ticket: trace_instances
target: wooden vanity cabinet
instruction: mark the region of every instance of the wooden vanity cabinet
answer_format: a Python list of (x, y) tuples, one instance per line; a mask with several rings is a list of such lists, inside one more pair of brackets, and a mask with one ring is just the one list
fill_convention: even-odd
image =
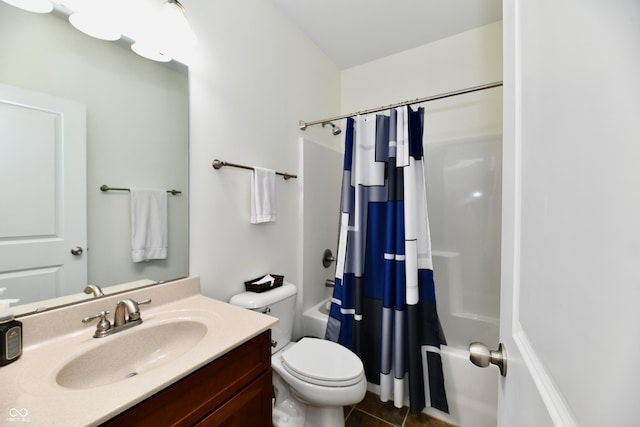
[(270, 329), (217, 359), (103, 424), (101, 426), (164, 426), (196, 426), (271, 427), (271, 405), (272, 393)]

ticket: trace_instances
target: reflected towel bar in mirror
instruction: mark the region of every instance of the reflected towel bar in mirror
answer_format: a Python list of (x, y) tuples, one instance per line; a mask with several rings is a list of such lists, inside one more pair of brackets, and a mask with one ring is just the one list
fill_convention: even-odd
[[(233, 167), (251, 170), (254, 170), (254, 168), (250, 166), (242, 165), (228, 162), (215, 159), (212, 163), (212, 167), (217, 170), (225, 166)], [(293, 178), (297, 178), (297, 175), (286, 173), (276, 171), (275, 174), (278, 175), (283, 176), (285, 180)]]
[[(101, 185), (100, 190), (104, 192), (113, 190), (116, 191), (130, 191), (130, 189), (128, 188), (120, 188), (110, 187), (107, 185)], [(182, 193), (181, 191), (173, 189), (174, 190), (167, 190), (167, 193), (169, 193), (173, 195), (177, 195)]]

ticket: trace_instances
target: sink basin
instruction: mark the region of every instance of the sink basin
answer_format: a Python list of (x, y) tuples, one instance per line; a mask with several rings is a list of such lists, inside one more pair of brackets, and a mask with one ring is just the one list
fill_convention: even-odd
[(152, 370), (185, 354), (199, 342), (207, 333), (208, 329), (205, 324), (190, 320), (177, 320), (145, 328), (141, 326), (100, 339), (105, 341), (98, 346), (81, 354), (70, 361), (59, 370), (56, 376), (56, 381), (60, 386), (72, 389), (87, 389), (111, 384), (128, 379)]

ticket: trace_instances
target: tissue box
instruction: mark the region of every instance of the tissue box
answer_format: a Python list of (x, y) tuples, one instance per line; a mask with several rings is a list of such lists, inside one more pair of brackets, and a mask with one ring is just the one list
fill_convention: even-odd
[(269, 282), (261, 283), (255, 283), (266, 277), (268, 275), (264, 275), (248, 281), (244, 281), (246, 291), (256, 292), (258, 293), (262, 292), (278, 287), (282, 286), (284, 277), (283, 275), (267, 274), (274, 278), (273, 284)]

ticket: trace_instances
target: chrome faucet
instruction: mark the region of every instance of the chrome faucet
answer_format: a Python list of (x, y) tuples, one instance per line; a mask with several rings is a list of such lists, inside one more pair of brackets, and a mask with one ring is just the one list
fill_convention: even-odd
[[(114, 315), (114, 327), (121, 327), (134, 322), (137, 324), (142, 323), (142, 319), (140, 317), (139, 304), (147, 304), (151, 302), (151, 299), (147, 299), (139, 302), (137, 302), (129, 298), (126, 298), (118, 301)], [(128, 314), (128, 320), (126, 317)]]
[(137, 302), (130, 298), (126, 298), (118, 301), (114, 315), (114, 321), (112, 326), (106, 317), (109, 311), (102, 311), (96, 315), (83, 318), (81, 322), (87, 323), (95, 319), (101, 319), (98, 323), (94, 338), (100, 338), (108, 336), (137, 325), (141, 324), (142, 320), (140, 316), (139, 305), (151, 303), (151, 299), (147, 299), (142, 301)]
[(89, 295), (92, 294), (96, 298), (104, 296), (104, 294), (101, 288), (97, 285), (90, 284), (85, 287), (84, 292), (84, 293)]

